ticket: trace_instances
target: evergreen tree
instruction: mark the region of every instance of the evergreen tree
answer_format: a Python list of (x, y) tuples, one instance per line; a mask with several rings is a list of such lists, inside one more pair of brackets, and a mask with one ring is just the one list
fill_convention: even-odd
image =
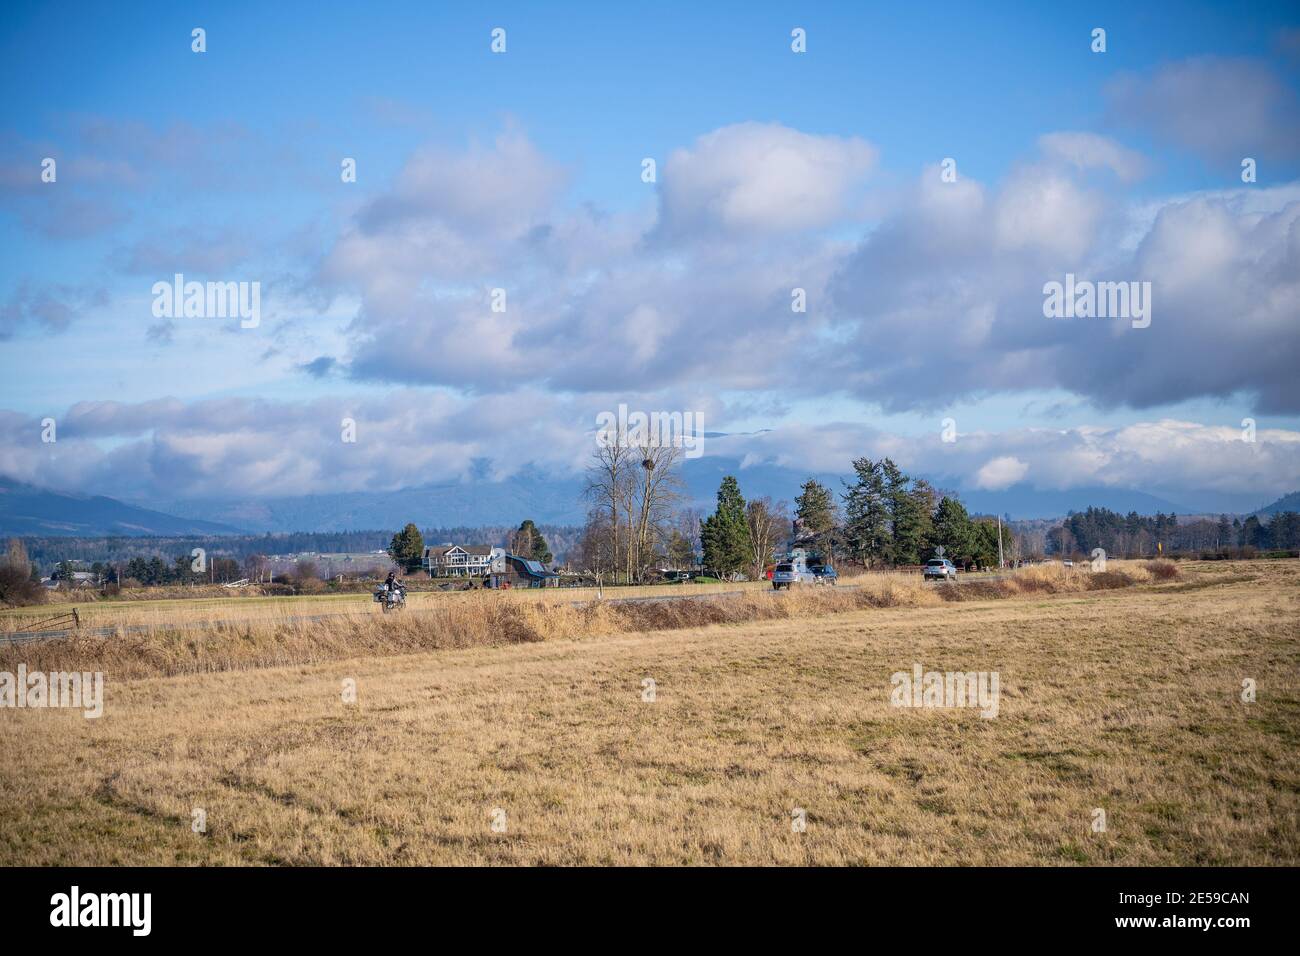
[(882, 465), (864, 457), (852, 462), (857, 478), (853, 485), (846, 485), (845, 500), (845, 544), (850, 556), (865, 564), (882, 561), (887, 558), (889, 511)]
[(955, 498), (944, 497), (939, 503), (933, 518), (932, 542), (934, 546), (942, 546), (946, 556), (955, 561), (973, 558), (974, 544), (974, 531), (965, 507)]
[[(983, 518), (972, 522), (972, 557), (980, 567), (989, 568), (997, 567), (999, 556), (998, 523), (996, 519)], [(1004, 525), (1001, 530), (1004, 555), (1011, 551), (1011, 535)]]
[(1249, 515), (1243, 525), (1242, 530), (1242, 545), (1248, 547), (1262, 548), (1267, 546), (1266, 539), (1266, 529), (1261, 523), (1256, 515)]
[(838, 520), (836, 505), (831, 490), (814, 479), (810, 479), (801, 486), (801, 492), (795, 499), (797, 533), (801, 537), (810, 538), (814, 548), (824, 554), (827, 559), (831, 558), (836, 548), (836, 527)]
[(1226, 514), (1221, 514), (1217, 526), (1217, 533), (1218, 537), (1217, 546), (1220, 549), (1230, 547), (1233, 542), (1233, 530)]
[(148, 567), (143, 558), (137, 557), (133, 557), (127, 563), (124, 573), (126, 578), (133, 579), (141, 584), (146, 584), (148, 576)]
[(511, 546), (512, 552), (519, 556), (536, 560), (544, 564), (548, 564), (553, 560), (553, 556), (542, 533), (537, 528), (532, 519), (526, 519), (521, 524), (519, 528), (512, 536)]
[(816, 480), (811, 478), (801, 486), (801, 494), (795, 498), (796, 516), (799, 521), (801, 532), (806, 534), (821, 535), (831, 532), (835, 525), (835, 507), (831, 491)]
[(923, 511), (921, 503), (908, 487), (911, 481), (890, 458), (886, 458), (881, 464), (885, 498), (889, 516), (890, 538), (886, 553), (886, 560), (891, 564), (918, 564), (928, 520), (928, 511)]
[(1293, 511), (1286, 511), (1275, 514), (1268, 525), (1271, 547), (1278, 549), (1295, 550), (1300, 547), (1300, 515)]
[(391, 558), (409, 572), (420, 570), (423, 560), (424, 542), (418, 527), (413, 523), (408, 523), (403, 530), (394, 535), (388, 551)]
[(932, 556), (934, 529), (933, 521), (939, 498), (937, 491), (925, 479), (915, 479), (909, 493), (912, 500), (918, 523), (916, 538), (917, 542), (916, 563), (924, 563)]
[(745, 501), (741, 494), (737, 480), (728, 474), (723, 480), (717, 494), (717, 511), (704, 521), (701, 530), (701, 541), (705, 568), (726, 575), (741, 571), (748, 565), (751, 555), (751, 548)]

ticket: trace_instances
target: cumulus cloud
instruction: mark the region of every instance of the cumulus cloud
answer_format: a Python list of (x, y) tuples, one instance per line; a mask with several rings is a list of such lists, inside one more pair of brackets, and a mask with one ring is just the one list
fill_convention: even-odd
[(854, 217), (863, 180), (876, 164), (879, 150), (859, 137), (816, 136), (774, 123), (749, 122), (724, 127), (700, 137), (691, 147), (675, 150), (665, 162), (660, 184), (661, 230), (673, 238), (693, 238), (717, 232), (780, 232), (813, 228)]
[(512, 128), (502, 132), (491, 147), (475, 145), (463, 153), (431, 147), (419, 151), (405, 164), (392, 191), (373, 201), (359, 216), (358, 225), (367, 234), (382, 232), (397, 225), (424, 220), (467, 233), (514, 234), (531, 225), (553, 205), (567, 179), (564, 170), (544, 156), (522, 132)]
[[(349, 307), (345, 340), (301, 345), (285, 366), (311, 377), (422, 386), (363, 403), (77, 406), (60, 422), (60, 468), (42, 465), (41, 449), (9, 452), (12, 470), (64, 483), (81, 475), (175, 495), (176, 482), (205, 494), (230, 494), (230, 482), (260, 494), (409, 484), (490, 460), (501, 474), (532, 460), (563, 469), (582, 459), (584, 422), (634, 395), (658, 396), (644, 407), (699, 409), (727, 393), (739, 405), (840, 393), (895, 409), (938, 409), (997, 393), (1063, 389), (1085, 404), (1154, 407), (1179, 399), (1252, 393), (1260, 411), (1299, 411), (1300, 205), (1294, 190), (1257, 188), (1134, 204), (1114, 189), (1139, 171), (1139, 159), (1108, 139), (1080, 133), (1052, 133), (1000, 183), (945, 182), (931, 166), (877, 207), (886, 211), (857, 244), (823, 235), (875, 159), (866, 143), (811, 136), (781, 127), (747, 124), (707, 134), (662, 169), (659, 208), (612, 215), (592, 206), (562, 206), (564, 172), (516, 130), (461, 154), (421, 150), (391, 187), (363, 205), (319, 263), (313, 292)], [(791, 466), (833, 453), (832, 471), (859, 454), (890, 454), (910, 469), (940, 475), (952, 486), (992, 489), (1028, 481), (1047, 488), (1137, 482), (1169, 469), (1204, 487), (1295, 482), (1295, 456), (1282, 438), (1251, 452), (1199, 426), (1160, 425), (1145, 432), (1031, 431), (964, 437), (955, 446), (857, 430), (785, 429), (716, 443), (750, 463), (776, 456), (779, 437)], [(1142, 330), (1116, 320), (1048, 320), (1042, 315), (1043, 284), (1070, 272), (1087, 279), (1152, 282), (1152, 325)], [(0, 308), (0, 329), (64, 327), (95, 301), (89, 291), (28, 285)], [(778, 170), (826, 172), (782, 186), (746, 179), (737, 156), (763, 156), (758, 143), (775, 144)], [(349, 414), (379, 443), (362, 453), (337, 441), (338, 420)], [(792, 217), (744, 197), (772, 192), (804, 210)], [(517, 190), (508, 213), (490, 202), (496, 189)], [(506, 290), (506, 311), (491, 308), (496, 287)], [(807, 312), (791, 309), (795, 288), (804, 290)], [(157, 326), (148, 333), (165, 345), (169, 329)]]
[(1081, 170), (1101, 168), (1111, 170), (1121, 181), (1132, 182), (1141, 177), (1147, 169), (1147, 162), (1141, 154), (1125, 147), (1110, 138), (1095, 133), (1063, 131), (1043, 135), (1038, 140), (1040, 151), (1050, 160), (1065, 163)]
[[(58, 415), (58, 446), (41, 443), (38, 418), (0, 410), (0, 474), (64, 489), (112, 488), (118, 496), (142, 498), (236, 497), (261, 498), (344, 491), (391, 490), (430, 482), (465, 479), (500, 480), (527, 471), (577, 479), (593, 450), (596, 413), (616, 409), (620, 400), (639, 410), (688, 408), (705, 416), (705, 460), (742, 461), (745, 469), (770, 464), (810, 473), (846, 473), (853, 457), (892, 457), (903, 469), (959, 491), (1000, 490), (1015, 486), (1054, 491), (1093, 487), (1136, 488), (1177, 499), (1197, 490), (1256, 495), (1263, 501), (1300, 487), (1300, 432), (1259, 427), (1254, 442), (1246, 442), (1236, 424), (1217, 425), (1162, 419), (1117, 428), (1019, 429), (959, 433), (956, 442), (942, 442), (940, 434), (900, 435), (854, 422), (782, 425), (751, 434), (719, 434), (712, 429), (727, 419), (728, 409), (704, 393), (696, 401), (666, 394), (590, 395), (576, 400), (525, 387), (503, 395), (469, 399), (444, 391), (400, 390), (381, 396), (345, 396), (298, 402), (232, 398), (185, 402), (172, 398), (140, 403), (82, 402)], [(341, 441), (342, 419), (356, 421), (356, 443)]]
[[(324, 259), (317, 279), (323, 289), (356, 291), (363, 302), (350, 329), (352, 348), (342, 365), (354, 378), (410, 384), (452, 385), (477, 392), (498, 391), (522, 384), (592, 392), (619, 386), (638, 390), (722, 379), (737, 387), (762, 387), (788, 366), (789, 350), (827, 324), (811, 313), (791, 323), (792, 288), (816, 301), (832, 266), (825, 240), (799, 236), (756, 242), (744, 237), (695, 248), (685, 257), (674, 247), (647, 242), (657, 223), (640, 212), (612, 215), (592, 207), (552, 208), (557, 197), (546, 188), (534, 191), (510, 219), (448, 213), (442, 206), (445, 191), (487, 195), (498, 181), (527, 182), (530, 170), (549, 168), (533, 147), (513, 134), (485, 161), (446, 163), (458, 176), (453, 188), (443, 182), (417, 214), (374, 214), (403, 204), (413, 183), (425, 183), (428, 172), (413, 173), (361, 213)], [(494, 288), (505, 291), (504, 311), (493, 311)], [(479, 169), (487, 169), (488, 186), (471, 184)], [(701, 341), (729, 344), (702, 349)]]
[(1249, 59), (1204, 56), (1165, 64), (1143, 74), (1124, 74), (1111, 83), (1107, 93), (1116, 120), (1196, 153), (1211, 162), (1236, 164), (1243, 157), (1267, 158), (1275, 161), (1294, 160), (1300, 155), (1300, 101), (1293, 90), (1263, 63)]
[[(941, 382), (943, 404), (996, 393), (1065, 388), (1101, 406), (1151, 407), (1188, 398), (1252, 393), (1261, 412), (1300, 411), (1300, 387), (1290, 370), (1298, 356), (1296, 245), (1289, 237), (1299, 209), (1293, 190), (1261, 188), (1137, 203), (1114, 190), (1142, 172), (1141, 156), (1104, 137), (1081, 132), (1053, 132), (1000, 183), (944, 182), (934, 166), (878, 205), (886, 211), (856, 246), (807, 226), (833, 223), (875, 156), (866, 142), (813, 136), (771, 124), (740, 124), (708, 133), (664, 165), (657, 218), (558, 206), (559, 174), (519, 132), (508, 132), (486, 153), (473, 147), (460, 158), (420, 153), (394, 187), (361, 212), (322, 261), (319, 288), (360, 296), (339, 371), (363, 380), (497, 392), (525, 384), (556, 390), (655, 389), (706, 381), (718, 389), (824, 393), (828, 387), (899, 410), (937, 404), (928, 382)], [(1124, 320), (1045, 320), (1042, 287), (1069, 274), (1084, 280), (1152, 283), (1152, 326), (1135, 330)], [(510, 180), (525, 194), (507, 213), (484, 214), (489, 194)], [(492, 311), (493, 288), (505, 290), (507, 309)], [(802, 289), (807, 311), (791, 310), (794, 289)]]
[[(924, 197), (941, 187), (928, 172), (916, 194), (844, 261), (829, 286), (839, 328), (854, 331), (837, 342), (834, 380), (846, 383), (857, 395), (903, 410), (935, 401), (917, 381), (942, 382), (947, 401), (1000, 392), (1063, 387), (1102, 406), (1150, 407), (1196, 397), (1253, 393), (1259, 411), (1300, 411), (1300, 382), (1292, 372), (1300, 353), (1300, 265), (1293, 238), (1300, 207), (1290, 190), (1227, 193), (1159, 202), (1132, 239), (1133, 208), (1073, 181), (1061, 170), (1032, 165), (1018, 169), (1000, 189), (939, 205)], [(1123, 319), (1050, 320), (1043, 317), (1043, 285), (1070, 274), (1087, 281), (1151, 282), (1152, 325), (1139, 330)]]
[[(531, 468), (571, 478), (581, 472), (594, 448), (598, 412), (616, 409), (620, 400), (645, 411), (686, 407), (712, 421), (718, 409), (716, 398), (657, 394), (590, 395), (579, 400), (523, 387), (504, 394), (473, 399), (447, 390), (397, 390), (380, 395), (341, 395), (312, 400), (286, 401), (234, 397), (187, 402), (171, 397), (142, 402), (80, 401), (55, 416), (58, 430), (57, 444), (42, 443), (40, 417), (0, 409), (0, 474), (59, 489), (112, 488), (115, 497), (148, 498), (242, 497), (262, 498), (342, 491), (391, 490), (438, 481), (467, 479), (502, 480)], [(356, 442), (343, 441), (343, 419), (356, 422)]]
[(985, 490), (1002, 490), (1021, 481), (1029, 470), (1028, 464), (1013, 456), (1000, 456), (989, 461), (976, 472), (974, 478), (974, 487)]
[(1050, 492), (1099, 487), (1142, 490), (1179, 497), (1183, 492), (1211, 491), (1277, 496), (1300, 487), (1300, 432), (1283, 429), (1259, 429), (1254, 442), (1246, 442), (1237, 423), (1216, 425), (1164, 419), (1113, 428), (1082, 425), (1063, 429), (1023, 428), (994, 431), (958, 432), (956, 442), (943, 442), (939, 430), (920, 436), (895, 434), (852, 422), (829, 422), (818, 426), (785, 425), (754, 435), (725, 437), (709, 441), (708, 455), (746, 456), (751, 464), (770, 463), (815, 472), (845, 472), (852, 457), (891, 457), (907, 472), (927, 476), (941, 486), (961, 490), (998, 490), (1019, 484)]

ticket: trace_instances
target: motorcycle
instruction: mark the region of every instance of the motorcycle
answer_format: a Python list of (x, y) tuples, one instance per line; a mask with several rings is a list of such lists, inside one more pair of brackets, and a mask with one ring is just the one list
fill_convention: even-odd
[(375, 590), (373, 594), (373, 601), (380, 604), (384, 613), (395, 610), (399, 610), (405, 607), (406, 599), (405, 590), (398, 585), (390, 589), (387, 585), (381, 584)]

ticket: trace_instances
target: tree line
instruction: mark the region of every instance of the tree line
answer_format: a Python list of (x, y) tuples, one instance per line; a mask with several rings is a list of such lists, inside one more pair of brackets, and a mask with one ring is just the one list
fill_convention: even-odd
[(1047, 531), (1047, 551), (1058, 555), (1089, 554), (1097, 547), (1116, 557), (1139, 557), (1170, 553), (1195, 553), (1224, 554), (1244, 551), (1300, 550), (1300, 515), (1294, 512), (1279, 512), (1266, 524), (1253, 514), (1243, 520), (1220, 515), (1217, 520), (1204, 518), (1180, 522), (1176, 514), (1145, 516), (1133, 512), (1123, 515), (1108, 509), (1091, 507), (1083, 511), (1070, 514), (1061, 525)]
[[(680, 450), (672, 447), (621, 442), (599, 445), (588, 468), (585, 494), (591, 508), (570, 565), (615, 582), (645, 581), (657, 567), (686, 568), (702, 565), (706, 572), (726, 578), (744, 575), (757, 579), (781, 555), (792, 538), (830, 558), (875, 567), (920, 564), (939, 550), (959, 564), (995, 566), (999, 558), (999, 530), (996, 518), (972, 518), (956, 496), (940, 493), (923, 479), (907, 476), (890, 458), (854, 460), (852, 482), (846, 481), (839, 497), (814, 478), (802, 484), (792, 515), (789, 504), (766, 497), (746, 500), (734, 474), (722, 478), (713, 513), (706, 516), (691, 508), (681, 508)], [(1015, 561), (1020, 550), (1010, 527), (1001, 527), (1001, 557)]]
[[(388, 550), (393, 533), (389, 530), (273, 533), (238, 535), (140, 536), (29, 536), (22, 538), (30, 564), (49, 574), (66, 561), (78, 570), (89, 570), (96, 561), (102, 566), (122, 569), (132, 558), (159, 559), (170, 567), (180, 558), (189, 556), (194, 548), (203, 548), (208, 556), (233, 559), (244, 566), (250, 559), (274, 555), (364, 553)], [(447, 541), (508, 546), (517, 529), (507, 526), (457, 527), (428, 527), (421, 532), (423, 539), (432, 542)], [(538, 533), (544, 533), (552, 549), (561, 554), (573, 547), (582, 529), (574, 526), (542, 524), (536, 526)]]
[(831, 490), (813, 478), (803, 484), (795, 501), (795, 516), (792, 524), (783, 502), (774, 506), (768, 499), (745, 502), (735, 476), (725, 476), (718, 492), (716, 510), (701, 526), (703, 566), (725, 576), (743, 573), (759, 577), (767, 564), (775, 560), (787, 537), (834, 560), (847, 561), (871, 568), (921, 564), (939, 552), (960, 564), (988, 567), (1020, 556), (1012, 530), (1005, 526), (999, 530), (997, 518), (971, 517), (957, 497), (940, 493), (923, 479), (908, 476), (888, 457), (875, 461), (865, 457), (853, 460), (853, 481), (846, 481), (838, 503)]

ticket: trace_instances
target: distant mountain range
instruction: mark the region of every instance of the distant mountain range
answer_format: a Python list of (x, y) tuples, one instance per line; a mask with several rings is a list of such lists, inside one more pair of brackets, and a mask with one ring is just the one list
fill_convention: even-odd
[(40, 489), (31, 485), (0, 477), (0, 534), (29, 536), (61, 536), (223, 534), (232, 533), (238, 529), (224, 523), (180, 517), (128, 504), (108, 497), (76, 495)]
[(1288, 494), (1253, 513), (1259, 515), (1272, 515), (1283, 511), (1300, 512), (1300, 491)]
[[(234, 525), (249, 531), (327, 531), (376, 528), (399, 528), (411, 520), (422, 526), (477, 526), (516, 525), (525, 518), (554, 525), (584, 525), (589, 505), (583, 498), (584, 480), (580, 477), (553, 477), (527, 468), (514, 478), (502, 482), (476, 481), (438, 483), (392, 491), (354, 492), (249, 501), (229, 499), (179, 500), (149, 503), (172, 513)], [(684, 461), (685, 503), (712, 512), (718, 487), (725, 474), (737, 474), (745, 497), (792, 501), (806, 479), (813, 476), (833, 489), (840, 489), (839, 476), (828, 474), (812, 475), (766, 464), (739, 470), (739, 462), (711, 457)]]
[[(267, 499), (186, 499), (129, 503), (101, 496), (83, 496), (45, 490), (0, 477), (0, 535), (48, 536), (225, 534), (239, 532), (315, 532), (399, 528), (411, 520), (423, 527), (474, 527), (516, 525), (526, 517), (547, 524), (582, 525), (587, 511), (581, 478), (548, 476), (532, 469), (510, 480), (450, 482), (384, 492), (346, 492)], [(1142, 491), (1098, 487), (1046, 492), (1023, 484), (1000, 491), (960, 492), (961, 499), (972, 513), (1009, 515), (1018, 520), (1057, 518), (1094, 505), (1119, 512), (1197, 514), (1272, 514), (1284, 510), (1300, 510), (1300, 491), (1254, 511), (1255, 500), (1220, 495), (1190, 502), (1176, 502)], [(842, 488), (841, 475), (808, 473), (774, 465), (740, 466), (740, 461), (711, 457), (685, 461), (683, 469), (686, 502), (706, 512), (711, 511), (723, 475), (736, 474), (746, 498), (768, 497), (792, 503), (802, 483), (812, 476), (838, 493)]]
[[(149, 504), (173, 513), (235, 525), (253, 531), (323, 531), (399, 527), (411, 520), (422, 525), (465, 526), (516, 524), (525, 518), (561, 525), (583, 525), (588, 508), (582, 498), (583, 480), (572, 477), (553, 477), (527, 469), (516, 478), (503, 482), (460, 482), (433, 484), (389, 492), (356, 492), (271, 499), (255, 502), (225, 500), (153, 502)], [(1038, 490), (1026, 484), (998, 491), (959, 491), (969, 511), (982, 514), (1009, 514), (1016, 519), (1051, 519), (1092, 506), (1142, 514), (1250, 513), (1259, 503), (1251, 496), (1200, 495), (1193, 501), (1176, 501), (1140, 490), (1090, 487), (1059, 491)], [(706, 512), (712, 512), (718, 487), (725, 474), (736, 475), (745, 498), (765, 497), (792, 503), (804, 482), (815, 477), (838, 495), (842, 490), (842, 474), (806, 472), (772, 464), (741, 466), (740, 460), (712, 456), (683, 462), (686, 501)], [(953, 482), (936, 479), (932, 482), (941, 489), (952, 488)]]

